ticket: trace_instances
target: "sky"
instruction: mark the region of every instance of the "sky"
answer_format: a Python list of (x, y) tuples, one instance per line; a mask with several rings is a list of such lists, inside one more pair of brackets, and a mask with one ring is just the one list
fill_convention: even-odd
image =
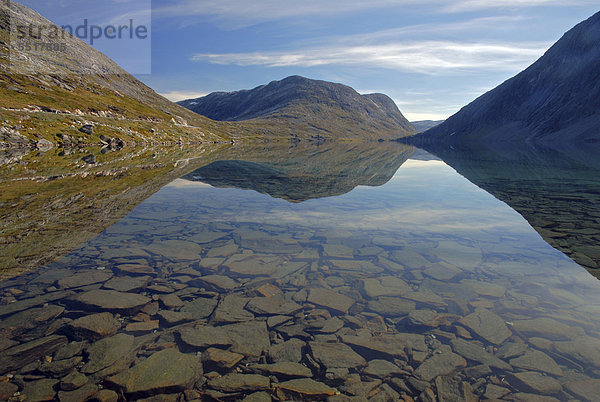
[[(537, 59), (570, 28), (599, 11), (597, 0), (329, 0), (151, 0), (123, 0), (106, 0), (101, 3), (104, 10), (115, 7), (115, 20), (131, 17), (148, 25), (150, 36), (143, 44), (129, 44), (129, 51), (100, 48), (157, 92), (175, 101), (204, 95), (214, 91), (231, 91), (251, 88), (295, 74), (310, 78), (343, 83), (362, 93), (380, 92), (390, 96), (409, 120), (445, 119), (476, 98), (521, 71)], [(80, 15), (91, 15), (90, 4), (101, 4), (84, 0), (27, 0), (22, 1), (53, 21), (65, 21), (65, 7), (78, 11)]]

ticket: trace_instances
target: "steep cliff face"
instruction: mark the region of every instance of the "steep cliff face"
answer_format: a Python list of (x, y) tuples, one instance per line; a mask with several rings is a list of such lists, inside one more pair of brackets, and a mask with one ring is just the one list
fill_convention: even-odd
[(351, 88), (342, 84), (313, 80), (298, 76), (293, 76), (274, 82), (253, 89), (227, 93), (217, 92), (198, 99), (192, 99), (179, 102), (183, 106), (197, 113), (215, 120), (232, 121), (249, 121), (253, 123), (280, 124), (282, 128), (296, 129), (298, 131), (311, 131), (328, 138), (354, 137), (371, 139), (386, 138), (395, 138), (416, 133), (415, 129), (405, 118), (392, 100), (384, 94), (361, 95)]
[(489, 141), (600, 141), (600, 12), (579, 24), (569, 31), (536, 62), (524, 71), (472, 102), (442, 124), (427, 131), (419, 140), (424, 141), (470, 141), (474, 140)]

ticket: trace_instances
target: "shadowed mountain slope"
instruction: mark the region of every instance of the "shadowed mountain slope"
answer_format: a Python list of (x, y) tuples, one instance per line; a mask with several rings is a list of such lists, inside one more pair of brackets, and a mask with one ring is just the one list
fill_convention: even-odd
[(539, 142), (594, 141), (600, 140), (600, 12), (571, 29), (536, 62), (524, 71), (478, 98), (440, 125), (429, 130), (414, 140), (419, 142), (446, 141), (482, 141), (486, 142), (509, 141), (535, 141)]

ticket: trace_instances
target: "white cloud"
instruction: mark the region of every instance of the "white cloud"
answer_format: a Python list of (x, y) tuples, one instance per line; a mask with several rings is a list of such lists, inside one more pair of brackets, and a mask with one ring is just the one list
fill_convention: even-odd
[(191, 57), (193, 61), (225, 65), (280, 67), (309, 67), (329, 65), (350, 65), (379, 68), (384, 68), (401, 71), (435, 75), (454, 71), (461, 72), (474, 70), (511, 71), (518, 71), (535, 61), (550, 44), (543, 42), (508, 43), (494, 42), (484, 43), (477, 42), (469, 43), (461, 42), (424, 40), (380, 44), (356, 45), (348, 44), (306, 48), (297, 50), (238, 53), (224, 53), (196, 54)]
[(563, 0), (372, 0), (368, 1), (360, 0), (304, 0), (300, 2), (293, 0), (263, 0), (259, 1), (237, 0), (180, 0), (171, 5), (154, 9), (154, 16), (159, 17), (178, 17), (209, 16), (234, 27), (240, 27), (263, 22), (295, 17), (312, 16), (325, 16), (355, 13), (367, 10), (378, 9), (413, 10), (423, 7), (435, 8), (441, 13), (451, 13), (503, 8), (529, 8), (546, 5), (569, 7), (594, 4), (595, 0), (571, 0), (567, 3)]
[(368, 2), (361, 0), (305, 0), (301, 2), (289, 0), (263, 0), (259, 1), (237, 0), (180, 0), (174, 4), (154, 10), (155, 15), (159, 17), (198, 16), (211, 16), (221, 20), (228, 20), (233, 23), (241, 26), (256, 23), (292, 17), (319, 15), (326, 15), (357, 12), (366, 9), (373, 9), (400, 6), (401, 5), (417, 4), (419, 0), (372, 0)]
[(598, 0), (571, 0), (567, 2), (563, 0), (500, 0), (496, 1), (492, 0), (462, 0), (460, 1), (447, 1), (443, 3), (449, 3), (444, 7), (444, 11), (449, 12), (458, 12), (473, 11), (497, 8), (531, 8), (539, 6), (554, 6), (571, 7), (581, 5), (593, 5)]
[(403, 112), (403, 115), (410, 121), (416, 121), (431, 120), (436, 121), (441, 120), (445, 120), (454, 113), (447, 113), (443, 114), (437, 113), (430, 113), (426, 112), (422, 113), (412, 112)]
[(160, 93), (162, 96), (174, 102), (202, 97), (209, 94), (205, 92), (189, 91), (171, 91), (169, 92)]
[(531, 19), (518, 15), (487, 17), (475, 18), (447, 23), (434, 23), (411, 25), (361, 34), (350, 35), (325, 39), (330, 43), (332, 39), (343, 43), (355, 43), (359, 42), (364, 43), (379, 43), (382, 41), (393, 41), (400, 37), (404, 39), (411, 38), (420, 38), (418, 39), (448, 37), (455, 34), (473, 34), (477, 35), (483, 32), (510, 30), (516, 24), (523, 24), (525, 20)]

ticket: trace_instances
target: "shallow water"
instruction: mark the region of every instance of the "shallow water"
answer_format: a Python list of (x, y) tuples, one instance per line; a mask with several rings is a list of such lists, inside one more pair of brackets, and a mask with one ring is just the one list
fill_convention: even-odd
[[(60, 398), (86, 399), (101, 387), (117, 391), (122, 398), (132, 399), (159, 394), (175, 395), (187, 390), (185, 398), (238, 400), (257, 392), (256, 398), (345, 400), (350, 397), (393, 401), (405, 397), (474, 398), (529, 400), (533, 394), (560, 399), (595, 399), (600, 385), (600, 284), (586, 270), (550, 245), (514, 209), (473, 184), (436, 157), (402, 146), (378, 169), (380, 177), (367, 168), (353, 169), (351, 164), (338, 172), (339, 182), (321, 173), (328, 170), (317, 163), (296, 167), (292, 161), (269, 162), (249, 155), (244, 162), (227, 160), (208, 165), (175, 180), (137, 206), (129, 215), (62, 259), (36, 272), (7, 281), (2, 286), (7, 304), (0, 306), (1, 374), (15, 374), (9, 381), (23, 394), (58, 393)], [(316, 148), (308, 154), (331, 161), (342, 152)], [(81, 371), (79, 387), (60, 379)], [(400, 166), (390, 179), (380, 172)], [(119, 350), (113, 358), (101, 350)]]

